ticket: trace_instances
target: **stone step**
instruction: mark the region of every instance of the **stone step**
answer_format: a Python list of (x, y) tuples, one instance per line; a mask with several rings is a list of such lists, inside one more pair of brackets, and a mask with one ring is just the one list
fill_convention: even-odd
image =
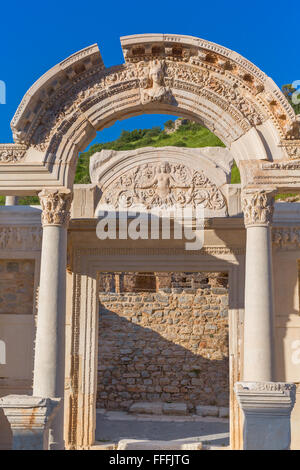
[(230, 450), (230, 446), (215, 446), (201, 443), (203, 442), (181, 440), (183, 441), (177, 440), (169, 441), (149, 440), (123, 439), (118, 442), (117, 450)]
[(198, 416), (209, 417), (229, 418), (229, 409), (230, 408), (226, 407), (208, 406), (198, 405), (200, 406), (196, 406), (196, 413)]
[(175, 415), (184, 416), (188, 415), (188, 411), (186, 403), (173, 403), (151, 402), (136, 402), (130, 406), (129, 411), (130, 413), (139, 414), (150, 414), (159, 415), (163, 414), (170, 415)]
[(189, 442), (171, 441), (140, 440), (130, 439), (123, 439), (118, 442), (117, 450), (202, 450), (202, 442), (195, 442), (187, 443)]
[(96, 441), (90, 448), (90, 450), (116, 450), (118, 445), (116, 442), (106, 442)]

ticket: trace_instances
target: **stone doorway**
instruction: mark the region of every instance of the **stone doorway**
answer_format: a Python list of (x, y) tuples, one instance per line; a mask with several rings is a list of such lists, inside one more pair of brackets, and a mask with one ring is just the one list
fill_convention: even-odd
[[(144, 437), (148, 439), (158, 438), (157, 431), (162, 440), (173, 428), (173, 438), (180, 439), (193, 437), (196, 433), (203, 436), (226, 431), (229, 425), (217, 418), (228, 418), (229, 396), (228, 287), (228, 272), (104, 272), (99, 274), (99, 340), (96, 439), (134, 438), (134, 427), (140, 435), (140, 425), (144, 430)], [(170, 415), (180, 415), (180, 424), (170, 421)], [(134, 422), (133, 413), (140, 415), (144, 414), (148, 423), (146, 427), (141, 415)], [(204, 423), (207, 416), (215, 418), (215, 423)], [(149, 421), (148, 413), (156, 415)], [(128, 419), (128, 427), (126, 432), (126, 419)], [(198, 425), (194, 419), (202, 421)]]

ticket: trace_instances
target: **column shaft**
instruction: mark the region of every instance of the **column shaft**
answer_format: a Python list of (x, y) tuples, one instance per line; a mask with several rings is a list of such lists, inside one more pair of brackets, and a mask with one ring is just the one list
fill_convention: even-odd
[(5, 205), (8, 206), (18, 205), (18, 203), (19, 197), (17, 196), (6, 196), (5, 201)]
[(65, 323), (66, 285), (66, 263), (67, 241), (67, 231), (66, 227), (58, 226), (45, 226), (43, 231), (40, 284), (39, 292), (37, 330), (36, 334), (34, 375), (33, 392), (34, 396), (45, 397), (62, 397), (64, 388)]
[(272, 271), (272, 251), (270, 229), (272, 220), (274, 199), (273, 200), (274, 189), (266, 190), (248, 190), (243, 193), (243, 208), (247, 232), (246, 255), (245, 294), (244, 339), (244, 361), (243, 380), (249, 382), (272, 381), (274, 372), (273, 335), (273, 294)]

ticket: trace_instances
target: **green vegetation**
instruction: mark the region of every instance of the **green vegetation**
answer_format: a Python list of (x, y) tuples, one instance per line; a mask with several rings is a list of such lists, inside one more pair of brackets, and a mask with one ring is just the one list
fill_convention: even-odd
[[(300, 103), (296, 104), (294, 104), (292, 100), (292, 96), (295, 91), (297, 91), (298, 90), (291, 85), (293, 84), (287, 84), (282, 86), (282, 91), (285, 96), (293, 108), (296, 114), (300, 114)], [(300, 93), (296, 96), (299, 101), (300, 99)]]
[(238, 168), (236, 164), (236, 162), (234, 162), (231, 171), (231, 183), (234, 184), (239, 184), (241, 182), (240, 177), (240, 173)]
[[(18, 204), (21, 205), (40, 205), (40, 202), (38, 196), (23, 196), (19, 198)], [(0, 205), (5, 205), (5, 196), (0, 196)]]
[[(211, 146), (220, 146), (225, 147), (222, 141), (206, 128), (197, 123), (185, 120), (184, 119), (182, 125), (172, 133), (168, 133), (159, 127), (154, 127), (151, 129), (136, 129), (130, 132), (123, 130), (119, 138), (114, 141), (103, 144), (95, 144), (91, 146), (89, 150), (80, 154), (75, 177), (75, 183), (79, 183), (83, 184), (90, 183), (89, 172), (89, 159), (91, 155), (104, 149), (121, 150), (132, 150), (144, 147), (157, 147), (172, 146), (193, 148)], [(165, 129), (174, 130), (174, 121), (170, 120), (165, 123)]]

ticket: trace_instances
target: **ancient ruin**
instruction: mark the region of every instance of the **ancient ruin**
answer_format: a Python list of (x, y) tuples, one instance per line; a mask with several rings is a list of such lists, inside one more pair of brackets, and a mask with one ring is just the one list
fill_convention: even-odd
[[(298, 193), (300, 189), (300, 122), (276, 84), (253, 64), (235, 52), (199, 38), (178, 35), (146, 34), (120, 38), (125, 62), (107, 69), (96, 44), (79, 51), (55, 66), (38, 80), (25, 95), (11, 122), (15, 144), (0, 144), (0, 194), (6, 196), (39, 195), (40, 206), (0, 206), (0, 407), (0, 444), (2, 449), (91, 449), (95, 444), (96, 408), (127, 410), (138, 402), (156, 403), (167, 414), (175, 404), (183, 404), (182, 410), (203, 412), (205, 406), (215, 407), (212, 412), (224, 416), (229, 406), (231, 449), (300, 449), (299, 349), (299, 303), (300, 215), (297, 203), (274, 202), (276, 193)], [(97, 132), (119, 120), (146, 113), (172, 114), (201, 123), (221, 139), (226, 147), (191, 149), (175, 147), (147, 148), (131, 151), (104, 151), (94, 154), (90, 162), (91, 184), (73, 185), (78, 155), (95, 137)], [(149, 211), (155, 206), (204, 207), (204, 244), (200, 250), (185, 250), (185, 240), (173, 236), (179, 223), (173, 216), (169, 240), (161, 236), (135, 239), (122, 237), (120, 202), (126, 210), (141, 205)], [(118, 212), (117, 237), (100, 239), (95, 233), (101, 212), (107, 204)], [(232, 161), (237, 163), (241, 176), (241, 185), (229, 184)]]

